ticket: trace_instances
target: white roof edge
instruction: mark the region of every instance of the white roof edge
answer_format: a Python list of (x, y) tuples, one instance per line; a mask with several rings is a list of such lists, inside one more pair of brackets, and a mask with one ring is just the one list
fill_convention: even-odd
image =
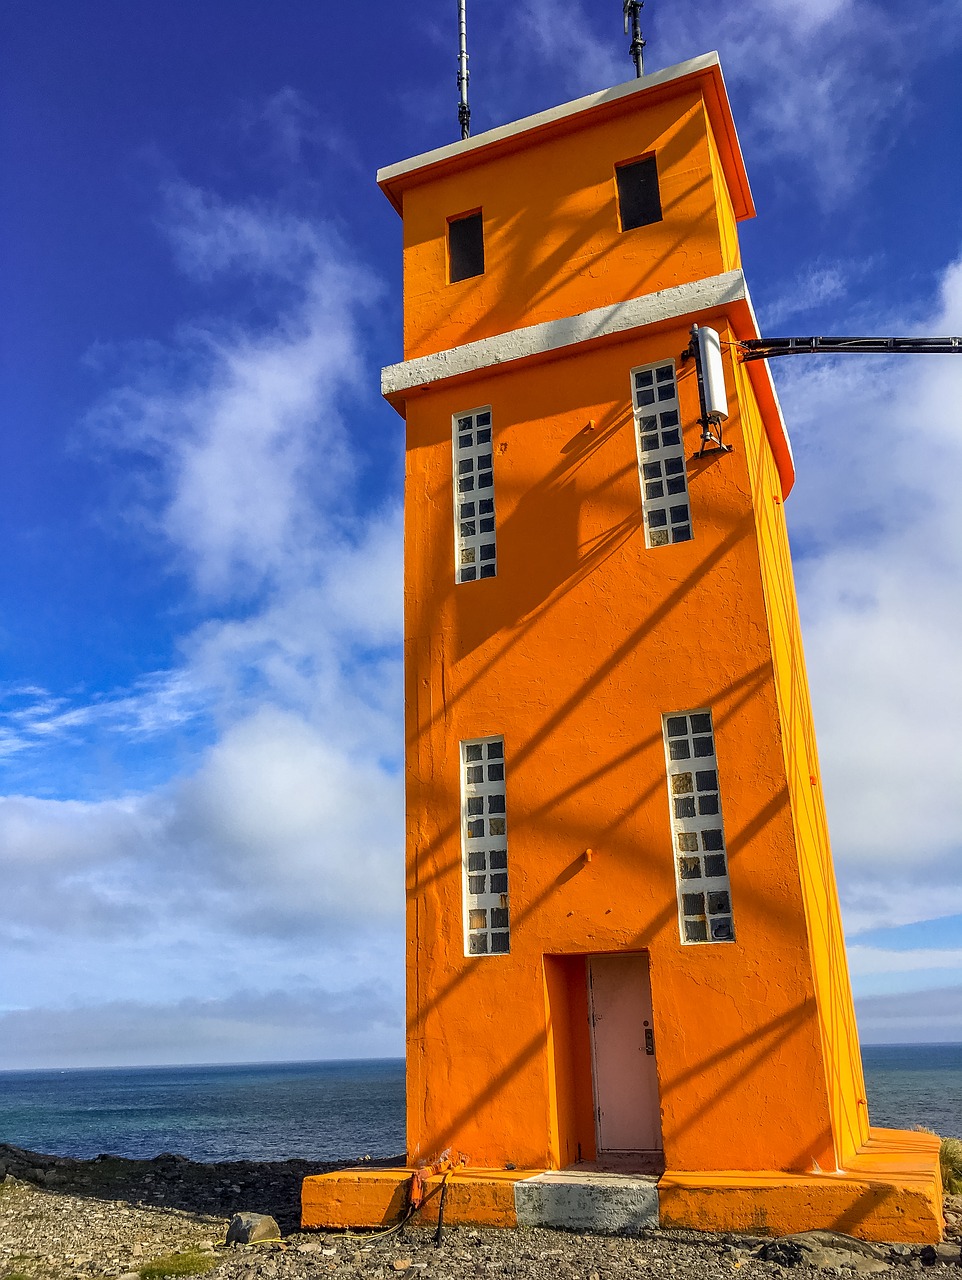
[(747, 289), (743, 272), (736, 270), (676, 286), (576, 315), (521, 328), (386, 367), (382, 371), (382, 395), (391, 395), (436, 382), (529, 358), (601, 338), (747, 299)]
[(383, 183), (456, 156), (463, 156), (497, 141), (501, 141), (579, 113), (599, 105), (621, 99), (644, 90), (720, 64), (719, 54), (713, 51), (611, 88), (585, 96), (471, 137), (427, 152), (378, 170), (377, 181)]

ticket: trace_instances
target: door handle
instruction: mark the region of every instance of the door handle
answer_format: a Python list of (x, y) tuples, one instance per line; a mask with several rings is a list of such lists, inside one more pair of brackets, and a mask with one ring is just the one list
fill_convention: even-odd
[(650, 1027), (645, 1027), (645, 1051), (647, 1056), (654, 1056), (654, 1038), (653, 1029)]

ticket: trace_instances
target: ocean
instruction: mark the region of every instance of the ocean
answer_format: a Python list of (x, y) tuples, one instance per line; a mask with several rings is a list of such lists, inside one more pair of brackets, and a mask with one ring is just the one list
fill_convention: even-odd
[[(168, 1150), (198, 1161), (310, 1159), (329, 1160), (395, 1156), (404, 1151), (404, 1065), (402, 1059), (302, 1063), (0, 1072), (0, 1141), (43, 1152), (86, 1159), (103, 1152), (134, 1158), (148, 1158)], [(876, 1126), (902, 1128), (927, 1127), (943, 1135), (962, 1136), (962, 1045), (869, 1046), (862, 1048), (871, 1121)]]

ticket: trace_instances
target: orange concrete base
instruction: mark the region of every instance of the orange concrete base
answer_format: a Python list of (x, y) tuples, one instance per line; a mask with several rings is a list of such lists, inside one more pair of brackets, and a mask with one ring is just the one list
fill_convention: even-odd
[(872, 1128), (869, 1141), (843, 1172), (800, 1175), (771, 1172), (666, 1172), (658, 1183), (661, 1226), (765, 1235), (778, 1235), (819, 1228), (835, 1230), (867, 1240), (912, 1243), (936, 1243), (941, 1239), (944, 1226), (938, 1153), (939, 1139), (929, 1134)]
[[(302, 1228), (374, 1228), (396, 1224), (406, 1213), (413, 1169), (365, 1169), (344, 1171), (305, 1178), (302, 1187)], [(541, 1170), (512, 1171), (459, 1169), (447, 1176), (448, 1187), (445, 1205), (445, 1223), (464, 1225), (512, 1227), (517, 1225), (513, 1185), (519, 1180), (533, 1176)], [(442, 1177), (438, 1175), (426, 1180), (424, 1202), (412, 1219), (412, 1224), (428, 1226), (437, 1224)]]
[[(912, 1243), (937, 1243), (944, 1229), (937, 1137), (922, 1133), (872, 1128), (869, 1142), (841, 1173), (793, 1174), (773, 1171), (665, 1172), (658, 1184), (660, 1226), (772, 1236), (814, 1229), (832, 1229), (867, 1240)], [(305, 1178), (302, 1188), (302, 1227), (323, 1229), (376, 1228), (397, 1224), (407, 1211), (413, 1169), (367, 1169), (342, 1171)], [(514, 1186), (518, 1181), (536, 1176), (542, 1170), (459, 1169), (449, 1174), (444, 1220), (453, 1225), (517, 1227)], [(442, 1177), (436, 1174), (425, 1182), (425, 1199), (411, 1223), (430, 1227), (437, 1223)]]

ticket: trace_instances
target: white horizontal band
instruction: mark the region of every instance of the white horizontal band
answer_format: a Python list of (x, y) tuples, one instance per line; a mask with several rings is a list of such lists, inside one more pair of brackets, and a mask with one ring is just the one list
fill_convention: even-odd
[(383, 368), (381, 378), (382, 394), (389, 396), (446, 379), (517, 361), (733, 303), (747, 301), (748, 295), (743, 271), (733, 271), (659, 291), (580, 314), (514, 330)]

